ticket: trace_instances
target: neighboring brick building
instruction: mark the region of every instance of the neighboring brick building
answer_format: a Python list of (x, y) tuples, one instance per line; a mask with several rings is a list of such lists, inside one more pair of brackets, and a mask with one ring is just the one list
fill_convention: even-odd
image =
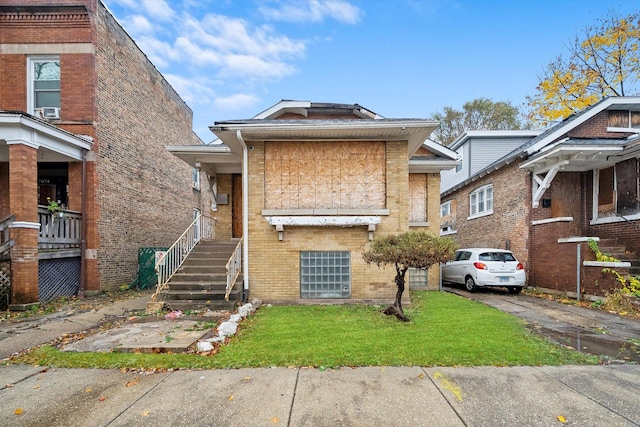
[[(532, 138), (513, 151), (499, 158), (458, 184), (444, 190), (441, 195), (443, 222), (449, 226), (445, 231), (452, 234), (465, 247), (489, 247), (510, 248), (528, 270), (528, 285), (576, 294), (578, 282), (577, 271), (579, 266), (581, 292), (601, 295), (617, 285), (612, 274), (601, 274), (602, 266), (590, 266), (595, 257), (586, 243), (589, 237), (600, 241), (601, 248), (624, 261), (637, 262), (640, 245), (640, 137), (640, 97), (614, 97), (605, 99)], [(618, 265), (614, 269), (623, 274), (629, 272), (629, 268)], [(501, 131), (494, 131), (498, 139)]]
[[(361, 256), (374, 236), (400, 233), (410, 230), (429, 230), (437, 234), (439, 229), (439, 197), (440, 171), (456, 166), (455, 152), (426, 138), (439, 123), (420, 119), (385, 119), (358, 105), (314, 103), (299, 101), (282, 101), (253, 119), (219, 122), (210, 128), (223, 143), (204, 147), (168, 147), (171, 152), (193, 165), (198, 162), (209, 176), (216, 176), (218, 209), (218, 236), (244, 237), (245, 293), (269, 302), (288, 301), (348, 300), (359, 301), (393, 299), (395, 270), (366, 264)], [(438, 266), (429, 270), (428, 285), (437, 289), (439, 285)]]
[[(12, 289), (11, 304), (26, 304), (38, 301), (38, 281), (42, 299), (43, 277), (49, 287), (64, 287), (57, 294), (68, 294), (70, 289), (89, 291), (114, 288), (133, 281), (136, 276), (138, 251), (142, 247), (165, 247), (170, 245), (192, 221), (195, 209), (208, 212), (212, 196), (207, 185), (194, 190), (192, 169), (163, 149), (167, 145), (195, 145), (203, 143), (192, 131), (192, 112), (189, 108), (107, 10), (99, 0), (62, 0), (55, 2), (32, 0), (8, 0), (0, 7), (0, 221), (15, 214), (10, 230), (14, 245), (11, 253)], [(47, 198), (62, 203), (66, 209), (62, 219), (52, 220), (46, 209)]]

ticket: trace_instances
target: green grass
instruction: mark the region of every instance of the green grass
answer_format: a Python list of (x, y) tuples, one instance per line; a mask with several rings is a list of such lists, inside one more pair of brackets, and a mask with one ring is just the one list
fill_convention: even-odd
[(510, 315), (479, 303), (448, 293), (421, 291), (412, 293), (412, 305), (404, 310), (412, 321), (404, 323), (380, 313), (381, 307), (362, 305), (327, 305), (263, 306), (252, 316), (243, 321), (238, 334), (214, 356), (179, 354), (96, 354), (61, 352), (50, 346), (40, 348), (21, 358), (22, 362), (61, 367), (110, 368), (191, 368), (196, 369), (282, 366), (289, 367), (310, 366), (323, 368), (345, 366), (495, 366), (589, 364), (599, 363), (597, 357), (585, 355), (550, 343), (526, 330), (522, 321)]

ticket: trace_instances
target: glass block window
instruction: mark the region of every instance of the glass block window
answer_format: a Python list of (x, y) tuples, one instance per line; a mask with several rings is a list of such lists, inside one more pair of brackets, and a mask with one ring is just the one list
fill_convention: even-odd
[(349, 298), (351, 285), (350, 251), (302, 251), (300, 254), (300, 270), (301, 298)]
[(428, 284), (428, 271), (424, 269), (409, 268), (409, 289), (413, 289), (422, 287), (426, 287)]

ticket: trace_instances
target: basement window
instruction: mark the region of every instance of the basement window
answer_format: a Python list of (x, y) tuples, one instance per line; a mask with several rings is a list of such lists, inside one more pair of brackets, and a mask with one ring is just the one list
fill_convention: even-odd
[(300, 251), (300, 281), (301, 285), (300, 294), (302, 299), (325, 298), (350, 298), (351, 276), (350, 251)]

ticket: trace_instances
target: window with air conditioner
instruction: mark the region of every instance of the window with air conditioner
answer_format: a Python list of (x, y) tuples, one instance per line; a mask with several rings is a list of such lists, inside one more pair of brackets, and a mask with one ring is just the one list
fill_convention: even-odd
[(60, 109), (61, 105), (60, 98), (60, 81), (61, 77), (59, 56), (49, 56), (45, 57), (28, 57), (28, 111), (39, 118), (56, 119), (60, 118)]
[(199, 169), (196, 168), (192, 168), (192, 188), (196, 190), (200, 190), (200, 173)]

